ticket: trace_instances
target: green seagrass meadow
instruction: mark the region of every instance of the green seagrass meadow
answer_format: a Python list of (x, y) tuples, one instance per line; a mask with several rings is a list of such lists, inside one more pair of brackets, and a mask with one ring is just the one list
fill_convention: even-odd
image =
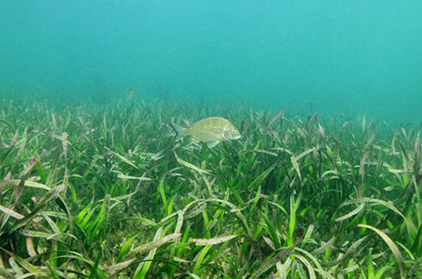
[[(362, 115), (354, 119), (290, 115), (288, 110), (277, 112), (254, 111), (241, 106), (227, 106), (187, 105), (180, 102), (135, 99), (126, 101), (55, 106), (46, 102), (1, 100), (0, 113), (0, 277), (7, 278), (230, 278), (331, 278), (422, 278), (422, 158), (420, 126), (393, 127), (381, 120), (372, 120)], [(242, 139), (224, 142), (213, 148), (186, 138), (176, 143), (169, 123), (173, 121), (182, 125), (184, 120), (194, 121), (211, 116), (227, 117), (240, 131)]]

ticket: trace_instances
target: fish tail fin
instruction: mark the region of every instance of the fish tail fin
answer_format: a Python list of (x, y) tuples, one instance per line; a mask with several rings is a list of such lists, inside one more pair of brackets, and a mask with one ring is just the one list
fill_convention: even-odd
[(184, 135), (184, 132), (185, 128), (181, 127), (182, 126), (176, 124), (172, 122), (170, 124), (173, 129), (176, 133), (176, 135), (174, 141), (176, 142), (181, 139)]

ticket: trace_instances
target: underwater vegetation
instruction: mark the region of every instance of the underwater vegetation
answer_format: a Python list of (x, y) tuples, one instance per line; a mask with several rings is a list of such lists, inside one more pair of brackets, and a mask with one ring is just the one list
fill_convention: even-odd
[[(69, 106), (62, 109), (43, 102), (24, 102), (2, 101), (0, 108), (0, 277), (13, 278), (311, 278), (422, 278), (422, 157), (420, 128), (391, 127), (384, 122), (370, 121), (365, 117), (347, 122), (336, 119), (320, 119), (314, 115), (302, 118), (279, 113), (248, 111), (241, 107), (210, 107), (132, 99), (98, 105)], [(201, 142), (191, 142), (186, 138), (176, 143), (170, 123), (199, 120), (211, 116), (227, 116), (243, 137), (223, 142), (212, 148)]]

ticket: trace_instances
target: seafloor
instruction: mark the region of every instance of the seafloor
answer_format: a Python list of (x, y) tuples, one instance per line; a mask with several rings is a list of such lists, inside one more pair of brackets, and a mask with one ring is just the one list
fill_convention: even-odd
[[(180, 102), (146, 101), (135, 99), (84, 105), (67, 103), (56, 106), (44, 101), (1, 100), (0, 113), (0, 277), (9, 278), (297, 278), (422, 278), (422, 160), (420, 128), (393, 127), (382, 121), (366, 119), (364, 115), (346, 121), (335, 117), (295, 116), (286, 111), (274, 112), (260, 112), (234, 106), (191, 105)], [(187, 138), (175, 144), (173, 132), (168, 124), (173, 121), (182, 125), (184, 120), (195, 121), (210, 116), (225, 116), (238, 128), (243, 137), (239, 140), (223, 142), (213, 148)]]

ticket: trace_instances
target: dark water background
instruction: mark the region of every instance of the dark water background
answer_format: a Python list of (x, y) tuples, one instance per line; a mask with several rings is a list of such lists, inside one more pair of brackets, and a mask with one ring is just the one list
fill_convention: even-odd
[(134, 87), (136, 96), (155, 97), (167, 100), (187, 100), (193, 104), (202, 100), (211, 103), (243, 103), (259, 109), (278, 109), (285, 106), (290, 113), (317, 113), (325, 115), (342, 115), (355, 116), (364, 112), (373, 117), (401, 123), (410, 121), (416, 123), (422, 120), (422, 1), (373, 0), (281, 1), (205, 1), (201, 0), (101, 1), (96, 0), (82, 1), (41, 0), (29, 1), (1, 0), (0, 5), (0, 96), (18, 95), (65, 100), (71, 98), (78, 100), (106, 97), (110, 100), (125, 98), (127, 90)]

